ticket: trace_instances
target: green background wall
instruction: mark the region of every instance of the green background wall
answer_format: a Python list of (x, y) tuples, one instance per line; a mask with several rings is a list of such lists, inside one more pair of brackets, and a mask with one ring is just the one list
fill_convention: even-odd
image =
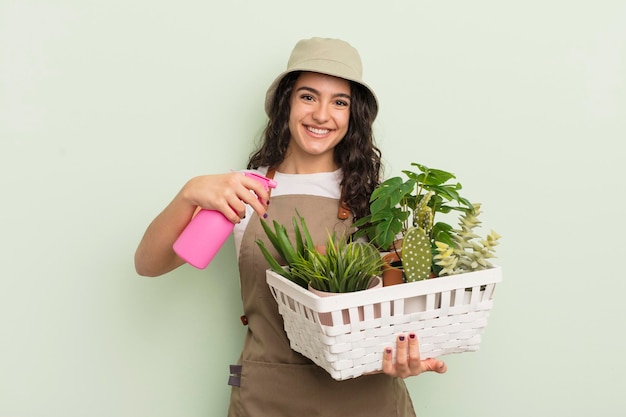
[(496, 302), (480, 352), (449, 357), (447, 375), (424, 375), (408, 381), (419, 416), (623, 416), (625, 297), (623, 199), (625, 171), (619, 146), (626, 137), (626, 4), (622, 1), (388, 1), (294, 1), (2, 0), (0, 7), (0, 268), (0, 417), (192, 417), (225, 415), (228, 396), (228, 365), (237, 359), (243, 332), (232, 240), (204, 272), (185, 267), (155, 280), (135, 275), (132, 254), (146, 226), (191, 176), (242, 167), (264, 122), (264, 91), (284, 65), (295, 41), (310, 36), (342, 37), (357, 47), (363, 56), (366, 80), (376, 89), (382, 107), (375, 127), (389, 176), (415, 161), (455, 172), (473, 201), (483, 201), (484, 224), (503, 235), (498, 262), (504, 268), (505, 280), (496, 291)]

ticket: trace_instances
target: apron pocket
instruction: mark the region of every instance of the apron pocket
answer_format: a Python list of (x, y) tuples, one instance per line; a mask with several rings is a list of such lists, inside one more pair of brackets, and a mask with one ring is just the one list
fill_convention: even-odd
[(282, 364), (252, 361), (243, 361), (240, 385), (240, 394), (241, 408), (247, 417), (285, 417), (302, 416), (311, 417), (319, 415), (320, 409), (318, 386), (319, 388), (319, 374), (324, 371), (315, 365), (309, 364), (300, 365), (294, 364)]

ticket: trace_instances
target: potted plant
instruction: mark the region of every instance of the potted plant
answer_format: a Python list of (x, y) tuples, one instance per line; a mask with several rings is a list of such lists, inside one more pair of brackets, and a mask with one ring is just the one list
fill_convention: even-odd
[(261, 239), (256, 241), (269, 265), (273, 271), (305, 288), (311, 288), (318, 291), (333, 293), (342, 293), (360, 291), (376, 286), (371, 282), (380, 280), (379, 276), (383, 264), (377, 247), (372, 243), (361, 241), (337, 239), (335, 235), (329, 235), (324, 247), (316, 247), (312, 240), (304, 219), (298, 213), (298, 218), (294, 217), (292, 221), (296, 241), (292, 243), (287, 234), (286, 227), (274, 221), (273, 230), (265, 220), (261, 219), (262, 226), (271, 244), (288, 265), (281, 265), (270, 253)]
[[(359, 219), (354, 225), (359, 228), (357, 236), (367, 236), (384, 252), (389, 252), (387, 257), (396, 256), (397, 266), (403, 271), (404, 281), (419, 281), (435, 276), (450, 275), (490, 268), (494, 266), (488, 260), (494, 256), (494, 249), (501, 237), (492, 230), (484, 239), (475, 233), (479, 224), (480, 204), (472, 203), (460, 194), (462, 187), (453, 173), (412, 162), (413, 170), (403, 170), (406, 180), (398, 176), (390, 178), (379, 184), (372, 194), (370, 201), (370, 215)], [(453, 228), (449, 223), (440, 220), (436, 214), (446, 214), (458, 211), (459, 228)]]

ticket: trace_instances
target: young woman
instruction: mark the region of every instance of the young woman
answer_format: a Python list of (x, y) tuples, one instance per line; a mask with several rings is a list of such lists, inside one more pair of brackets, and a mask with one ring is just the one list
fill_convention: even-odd
[(392, 360), (393, 347), (388, 347), (383, 355), (383, 371), (345, 381), (335, 381), (321, 368), (290, 348), (276, 304), (265, 281), (266, 262), (254, 240), (266, 238), (258, 217), (266, 217), (289, 226), (296, 210), (304, 217), (316, 243), (322, 246), (330, 231), (347, 236), (352, 232), (352, 220), (367, 215), (370, 194), (380, 180), (380, 153), (373, 142), (372, 125), (378, 110), (377, 97), (363, 79), (360, 55), (350, 44), (337, 39), (313, 38), (298, 42), (292, 52), (286, 71), (280, 74), (268, 89), (265, 106), (269, 119), (260, 148), (251, 156), (247, 169), (274, 178), (278, 185), (269, 195), (258, 182), (239, 173), (200, 176), (189, 180), (171, 202), (149, 226), (136, 252), (135, 261), (137, 273), (154, 277), (168, 272), (185, 263), (172, 251), (172, 244), (189, 221), (197, 207), (220, 211), (236, 225), (234, 233), (239, 265), (243, 305), (248, 330), (238, 365), (232, 365), (229, 383), (232, 387), (229, 416), (335, 416), (345, 414), (363, 416), (415, 416), (403, 378), (427, 371), (446, 372), (445, 363), (435, 359), (420, 359), (416, 334), (398, 335), (396, 347), (397, 361)]

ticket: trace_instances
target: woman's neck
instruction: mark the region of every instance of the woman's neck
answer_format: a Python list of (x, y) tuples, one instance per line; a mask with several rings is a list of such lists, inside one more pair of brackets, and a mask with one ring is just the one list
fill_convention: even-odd
[(287, 157), (281, 164), (279, 164), (276, 170), (279, 172), (287, 174), (309, 174), (325, 172), (333, 172), (339, 168), (337, 164), (331, 159), (309, 158), (301, 159), (291, 158)]

